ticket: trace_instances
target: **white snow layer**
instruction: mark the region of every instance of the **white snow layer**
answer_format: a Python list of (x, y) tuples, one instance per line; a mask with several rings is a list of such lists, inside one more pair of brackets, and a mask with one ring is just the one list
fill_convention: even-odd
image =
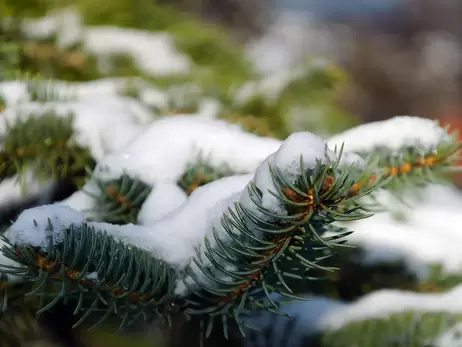
[(422, 268), (427, 264), (441, 264), (445, 272), (453, 273), (462, 272), (462, 256), (459, 246), (462, 242), (462, 234), (459, 228), (462, 222), (461, 209), (452, 207), (440, 208), (436, 206), (420, 206), (406, 212), (406, 220), (401, 222), (394, 220), (388, 213), (379, 213), (366, 220), (359, 221), (348, 225), (354, 232), (349, 238), (350, 242), (360, 245), (366, 249), (369, 261), (379, 261), (401, 259), (406, 261), (416, 274), (422, 274)]
[(228, 166), (233, 172), (242, 173), (252, 172), (266, 157), (280, 146), (281, 142), (275, 138), (261, 137), (245, 132), (240, 126), (230, 124), (224, 121), (204, 119), (200, 116), (194, 115), (175, 115), (177, 116), (162, 118), (154, 121), (135, 139), (126, 146), (104, 157), (97, 165), (94, 174), (103, 179), (112, 179), (120, 177), (124, 172), (140, 179), (144, 182), (154, 186), (156, 182), (168, 181), (173, 182), (177, 181), (185, 171), (188, 164), (196, 160), (199, 154), (205, 156), (211, 165), (218, 168), (224, 165)]
[(152, 191), (147, 198), (138, 214), (138, 224), (147, 226), (152, 225), (158, 220), (175, 210), (187, 201), (187, 195), (176, 183), (160, 182), (154, 186)]
[(329, 147), (333, 148), (335, 146), (340, 147), (344, 142), (346, 151), (353, 152), (369, 151), (376, 147), (386, 147), (395, 150), (407, 145), (412, 146), (420, 145), (430, 149), (434, 148), (437, 144), (450, 139), (445, 129), (439, 126), (434, 120), (417, 117), (407, 116), (400, 116), (386, 120), (362, 124), (344, 132), (331, 137), (328, 141)]

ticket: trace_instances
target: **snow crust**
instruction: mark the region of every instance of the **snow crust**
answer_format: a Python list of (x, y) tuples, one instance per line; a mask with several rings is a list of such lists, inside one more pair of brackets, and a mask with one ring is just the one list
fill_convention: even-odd
[(244, 131), (237, 125), (233, 125), (224, 121), (204, 119), (200, 116), (190, 115), (177, 115), (173, 117), (163, 118), (156, 120), (135, 139), (126, 146), (117, 151), (110, 153), (99, 162), (94, 174), (99, 178), (110, 179), (118, 178), (124, 172), (154, 186), (156, 182), (169, 181), (177, 181), (185, 171), (187, 165), (198, 158), (199, 153), (207, 158), (213, 167), (227, 166), (235, 173), (244, 173), (253, 171), (266, 157), (280, 146), (281, 141), (271, 138), (259, 137)]
[(384, 147), (396, 150), (404, 146), (415, 146), (419, 145), (429, 149), (433, 148), (439, 143), (450, 140), (450, 136), (434, 120), (410, 116), (399, 116), (387, 120), (368, 123), (357, 126), (342, 133), (333, 136), (328, 141), (329, 147), (340, 146), (343, 142), (345, 145), (345, 150), (351, 152), (358, 152), (369, 151), (376, 147)]
[(187, 199), (186, 193), (175, 183), (159, 182), (153, 188), (153, 190), (149, 195), (143, 205), (138, 215), (138, 224), (147, 226), (152, 225), (158, 220), (175, 210), (185, 203)]
[(406, 220), (401, 222), (397, 221), (389, 214), (383, 213), (377, 214), (366, 220), (359, 221), (348, 226), (355, 231), (349, 238), (350, 242), (360, 245), (366, 249), (368, 254), (367, 261), (375, 262), (398, 259), (406, 261), (414, 273), (424, 275), (423, 269), (426, 264), (441, 264), (446, 273), (456, 273), (462, 271), (462, 257), (459, 246), (462, 241), (462, 234), (458, 228), (462, 221), (462, 217), (460, 213), (460, 208), (454, 207), (448, 207), (444, 209), (426, 206), (421, 206), (406, 212)]

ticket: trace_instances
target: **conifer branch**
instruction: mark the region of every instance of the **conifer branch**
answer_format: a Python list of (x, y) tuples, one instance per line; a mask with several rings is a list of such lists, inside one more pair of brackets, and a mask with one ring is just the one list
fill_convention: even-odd
[(19, 120), (13, 124), (7, 124), (6, 134), (2, 142), (3, 146), (0, 152), (0, 180), (17, 175), (21, 176), (27, 167), (32, 169), (39, 180), (49, 179), (56, 180), (63, 180), (68, 179), (74, 182), (77, 186), (81, 186), (83, 182), (85, 169), (94, 165), (93, 160), (88, 150), (78, 145), (73, 141), (72, 116), (60, 117), (51, 112), (38, 117), (31, 115)]
[(152, 187), (138, 179), (134, 179), (127, 174), (123, 174), (119, 179), (107, 181), (94, 177), (93, 178), (98, 188), (98, 193), (84, 191), (95, 200), (94, 207), (91, 212), (95, 212), (98, 221), (103, 221), (115, 224), (123, 224), (136, 223), (139, 212), (142, 206), (152, 189)]
[(225, 177), (231, 176), (237, 174), (225, 165), (218, 168), (216, 168), (210, 164), (206, 157), (201, 154), (199, 154), (196, 161), (189, 164), (186, 169), (184, 174), (182, 176), (178, 181), (178, 185), (189, 195), (197, 188), (201, 186), (219, 179)]
[(452, 133), (450, 140), (440, 142), (437, 146), (430, 148), (415, 146), (404, 146), (395, 152), (383, 147), (375, 147), (371, 152), (365, 153), (359, 153), (363, 158), (371, 160), (376, 160), (379, 167), (383, 168), (383, 178), (391, 177), (390, 183), (386, 185), (388, 189), (395, 191), (403, 187), (403, 185), (411, 185), (420, 187), (431, 182), (441, 182), (454, 166), (461, 154), (462, 145), (458, 140), (456, 133)]
[(96, 231), (94, 226), (85, 223), (81, 225), (72, 225), (63, 232), (63, 238), (59, 243), (53, 240), (54, 227), (49, 220), (50, 237), (46, 249), (24, 245), (16, 246), (9, 244), (1, 249), (5, 256), (19, 263), (22, 267), (3, 266), (3, 272), (23, 277), (24, 282), (34, 283), (34, 287), (24, 296), (37, 296), (39, 300), (38, 314), (47, 311), (59, 302), (76, 302), (75, 314), (81, 316), (75, 326), (79, 325), (91, 314), (98, 312), (103, 315), (97, 324), (102, 322), (110, 315), (118, 315), (122, 320), (121, 329), (138, 317), (143, 317), (147, 320), (156, 319), (168, 319), (169, 313), (174, 306), (171, 295), (174, 283), (174, 272), (171, 267), (159, 260), (154, 259), (144, 251), (116, 240), (103, 231)]
[[(244, 323), (240, 315), (247, 310), (262, 309), (278, 313), (278, 306), (271, 298), (270, 294), (275, 292), (290, 298), (300, 299), (286, 283), (287, 279), (306, 279), (306, 272), (310, 269), (335, 270), (323, 267), (321, 262), (330, 256), (326, 251), (342, 245), (343, 239), (349, 232), (342, 233), (329, 237), (323, 237), (324, 228), (337, 220), (356, 220), (369, 216), (358, 203), (358, 199), (376, 189), (377, 184), (367, 178), (373, 175), (371, 168), (340, 167), (340, 154), (338, 161), (323, 164), (319, 161), (315, 168), (304, 167), (303, 158), (300, 158), (300, 174), (293, 184), (285, 178), (282, 169), (270, 165), (271, 175), (276, 191), (268, 192), (282, 203), (284, 213), (276, 213), (263, 205), (263, 192), (252, 182), (246, 187), (251, 204), (236, 202), (222, 216), (221, 223), (226, 235), (220, 235), (214, 230), (213, 238), (217, 246), (213, 248), (211, 240), (205, 239), (203, 255), (199, 253), (192, 260), (192, 265), (185, 270), (186, 277), (183, 282), (193, 295), (188, 301), (187, 314), (198, 314), (204, 316), (208, 324), (207, 332), (211, 332), (215, 320), (223, 321), (225, 337), (228, 319), (236, 320), (243, 333)], [(339, 212), (339, 206), (350, 206), (347, 210)], [(361, 187), (352, 192), (351, 187)], [(227, 244), (225, 237), (232, 241)]]

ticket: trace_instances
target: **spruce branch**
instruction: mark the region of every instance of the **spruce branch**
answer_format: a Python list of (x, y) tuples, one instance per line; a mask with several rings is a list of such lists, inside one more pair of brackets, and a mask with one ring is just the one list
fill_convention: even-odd
[(39, 117), (31, 115), (19, 120), (13, 124), (7, 124), (6, 134), (2, 142), (2, 148), (0, 152), (0, 180), (15, 175), (20, 175), (28, 168), (33, 170), (38, 179), (43, 180), (47, 179), (58, 180), (70, 179), (78, 186), (82, 185), (84, 177), (85, 168), (93, 165), (93, 160), (88, 150), (73, 142), (72, 115), (60, 118), (51, 111)]
[(72, 225), (61, 233), (62, 240), (53, 240), (54, 227), (49, 219), (49, 239), (45, 248), (25, 245), (15, 246), (10, 244), (3, 247), (2, 251), (6, 257), (24, 266), (21, 267), (4, 266), (3, 272), (23, 277), (24, 282), (34, 283), (34, 287), (25, 296), (34, 296), (39, 298), (38, 314), (43, 313), (62, 301), (77, 303), (73, 314), (81, 316), (75, 325), (79, 325), (92, 314), (98, 313), (101, 317), (95, 325), (99, 324), (111, 315), (119, 316), (122, 321), (120, 327), (122, 329), (136, 318), (143, 317), (147, 320), (156, 319), (168, 319), (173, 303), (170, 301), (174, 283), (174, 273), (171, 267), (159, 260), (153, 259), (149, 254), (132, 246), (116, 240), (103, 231), (95, 231), (95, 227), (90, 224)]
[(201, 153), (197, 157), (196, 161), (189, 163), (184, 173), (178, 181), (178, 185), (189, 195), (197, 188), (201, 186), (219, 179), (225, 177), (231, 176), (236, 174), (225, 164), (218, 168), (217, 168), (210, 164), (208, 158)]
[[(342, 238), (349, 232), (327, 237), (322, 236), (325, 226), (339, 220), (355, 220), (364, 218), (369, 215), (358, 203), (359, 199), (377, 187), (377, 183), (367, 178), (374, 175), (373, 168), (345, 167), (341, 165), (341, 152), (337, 159), (323, 164), (319, 159), (314, 167), (305, 167), (302, 156), (300, 160), (300, 173), (293, 183), (285, 176), (282, 169), (270, 164), (269, 170), (275, 190), (268, 192), (280, 202), (283, 210), (279, 213), (264, 206), (263, 193), (256, 184), (251, 181), (247, 187), (248, 203), (238, 201), (223, 214), (220, 223), (226, 234), (220, 235), (215, 229), (213, 233), (215, 248), (207, 237), (204, 241), (204, 250), (193, 257), (191, 265), (186, 268), (183, 283), (193, 295), (187, 299), (189, 308), (184, 311), (188, 314), (203, 315), (208, 325), (206, 331), (210, 333), (216, 320), (222, 321), (225, 335), (229, 319), (236, 320), (244, 335), (244, 322), (240, 316), (247, 310), (262, 309), (278, 313), (278, 305), (271, 298), (271, 293), (275, 292), (292, 299), (300, 299), (287, 284), (287, 279), (306, 279), (306, 272), (310, 269), (327, 269), (320, 264), (330, 256), (325, 251), (342, 245)], [(339, 211), (339, 206), (350, 206), (345, 211)]]
[(399, 191), (404, 187), (414, 186), (420, 187), (432, 182), (440, 182), (447, 178), (447, 174), (452, 171), (461, 154), (462, 145), (458, 140), (457, 132), (450, 133), (450, 139), (440, 141), (436, 146), (428, 148), (424, 146), (403, 146), (397, 150), (393, 151), (385, 147), (374, 147), (371, 152), (362, 153), (358, 153), (361, 157), (377, 161), (377, 165), (383, 169), (383, 176), (392, 178), (386, 188), (395, 192)]
[[(461, 152), (461, 143), (458, 139), (457, 131), (449, 132), (449, 126), (442, 127), (435, 121), (417, 117), (401, 116), (382, 121), (363, 124), (334, 136), (328, 140), (329, 147), (338, 146), (345, 143), (345, 151), (358, 155), (366, 161), (375, 161), (382, 172), (382, 177), (389, 181), (382, 187), (398, 200), (404, 191), (416, 191), (430, 183), (441, 183), (448, 180), (451, 173), (460, 169), (457, 165)], [(368, 198), (371, 208), (383, 207), (377, 194), (371, 194)]]
[(116, 224), (123, 224), (136, 223), (142, 206), (151, 192), (152, 187), (138, 179), (134, 179), (127, 174), (123, 174), (119, 179), (113, 180), (103, 180), (94, 176), (93, 179), (96, 184), (98, 191), (94, 193), (83, 190), (84, 192), (94, 199), (94, 207), (91, 212), (96, 214), (96, 218), (91, 218), (96, 220)]

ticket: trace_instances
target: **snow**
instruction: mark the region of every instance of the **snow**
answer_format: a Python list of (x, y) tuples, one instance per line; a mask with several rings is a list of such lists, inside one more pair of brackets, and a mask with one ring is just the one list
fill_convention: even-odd
[(96, 232), (102, 232), (106, 231), (116, 239), (129, 245), (134, 245), (158, 258), (166, 259), (173, 248), (169, 249), (165, 247), (173, 245), (165, 240), (171, 230), (165, 230), (161, 233), (157, 233), (158, 230), (142, 226), (130, 224), (124, 225), (114, 225), (106, 223), (90, 222), (86, 222), (83, 214), (67, 206), (59, 204), (44, 205), (24, 210), (6, 232), (5, 234), (9, 241), (14, 245), (27, 245), (40, 248), (44, 251), (46, 251), (51, 238), (53, 244), (58, 244), (64, 240), (66, 230), (72, 226), (77, 227), (85, 223), (96, 228)]
[[(315, 168), (318, 163), (323, 164), (334, 163), (337, 159), (337, 153), (328, 148), (324, 139), (318, 136), (308, 132), (299, 132), (291, 134), (276, 152), (268, 157), (257, 169), (255, 175), (253, 182), (262, 192), (262, 206), (267, 209), (277, 214), (284, 215), (286, 214), (281, 204), (281, 200), (272, 194), (278, 192), (273, 182), (272, 175), (269, 167), (278, 168), (288, 183), (294, 183), (301, 173), (301, 161), (305, 169)], [(363, 165), (363, 161), (355, 154), (343, 153), (340, 159), (340, 165), (345, 166), (355, 163), (358, 165)], [(247, 194), (242, 197), (243, 206), (251, 208), (254, 204), (249, 195)], [(269, 217), (258, 211), (255, 211), (261, 218), (266, 219)]]
[(152, 33), (138, 30), (107, 26), (82, 26), (80, 15), (76, 10), (69, 8), (42, 18), (34, 19), (29, 19), (24, 23), (23, 30), (27, 36), (37, 38), (48, 38), (55, 34), (58, 45), (66, 46), (81, 43), (87, 53), (99, 56), (101, 60), (115, 54), (127, 54), (133, 58), (136, 64), (144, 73), (155, 76), (184, 73), (188, 72), (191, 66), (191, 61), (185, 56), (177, 52), (173, 45), (172, 38), (166, 33)]
[(222, 104), (217, 100), (212, 98), (203, 98), (199, 104), (198, 113), (200, 115), (204, 118), (207, 119), (216, 119), (218, 115), (222, 108)]
[[(333, 153), (328, 150), (323, 139), (309, 132), (299, 132), (289, 136), (276, 152), (272, 154), (259, 165), (252, 180), (253, 184), (262, 192), (262, 199), (263, 207), (280, 215), (287, 214), (279, 200), (270, 192), (277, 193), (269, 167), (269, 164), (280, 170), (284, 178), (290, 181), (294, 181), (295, 177), (301, 174), (300, 159), (302, 158), (305, 169), (315, 168), (318, 162), (327, 162), (328, 158), (333, 160)], [(250, 197), (249, 184), (241, 191), (236, 190), (235, 194), (219, 201), (214, 209), (217, 213), (211, 213), (208, 219), (209, 225), (204, 227), (207, 232), (206, 237), (212, 248), (216, 245), (214, 232), (224, 244), (228, 243), (231, 239), (221, 222), (223, 213), (230, 215), (230, 209), (235, 213), (235, 202), (238, 201), (250, 211), (261, 218), (266, 219), (271, 218), (262, 213)], [(195, 280), (187, 276), (184, 281), (189, 285), (179, 283), (176, 293), (182, 295), (188, 292), (187, 288), (194, 287)], [(191, 264), (191, 268), (195, 273), (195, 278), (206, 283), (211, 280), (203, 273), (196, 264)], [(198, 261), (204, 266), (210, 265), (210, 261), (205, 255), (205, 248), (203, 245), (198, 248), (199, 252)], [(212, 185), (216, 182), (204, 186), (206, 192), (213, 189), (220, 190)], [(230, 268), (234, 265), (224, 262), (223, 266)], [(228, 277), (218, 273), (222, 280)], [(226, 179), (215, 181), (222, 184)], [(173, 217), (178, 218), (177, 214), (172, 214)], [(233, 232), (240, 233), (235, 228)], [(250, 180), (250, 176), (245, 179)], [(191, 201), (193, 196), (187, 202)], [(227, 178), (230, 180), (235, 178)]]
[[(100, 179), (115, 179), (125, 172), (144, 181), (154, 187), (139, 215), (139, 223), (154, 229), (157, 246), (151, 249), (147, 245), (152, 236), (146, 228), (135, 241), (143, 241), (145, 247), (180, 267), (185, 266), (194, 250), (210, 232), (213, 225), (225, 237), (220, 222), (221, 215), (238, 200), (249, 208), (255, 208), (245, 188), (250, 180), (263, 192), (263, 206), (277, 213), (284, 214), (279, 201), (269, 191), (276, 192), (269, 169), (269, 164), (279, 168), (287, 180), (293, 182), (296, 176), (300, 174), (300, 154), (305, 167), (313, 167), (317, 160), (335, 160), (335, 155), (322, 138), (307, 132), (293, 134), (284, 142), (247, 133), (237, 126), (222, 121), (205, 119), (199, 115), (179, 115), (155, 120), (143, 131), (130, 117), (124, 120), (126, 108), (117, 114), (124, 102), (114, 96), (102, 99), (84, 96), (79, 102), (74, 104), (77, 116), (75, 125), (77, 129), (89, 129), (88, 139), (100, 141), (98, 145), (91, 145), (93, 154), (101, 159), (94, 173)], [(460, 270), (462, 262), (457, 246), (462, 238), (454, 227), (460, 223), (458, 210), (462, 205), (462, 198), (453, 189), (431, 186), (423, 192), (426, 197), (421, 205), (408, 211), (408, 220), (398, 223), (389, 213), (380, 213), (369, 219), (356, 222), (349, 225), (355, 232), (350, 237), (350, 242), (362, 245), (367, 251), (366, 261), (373, 262), (400, 258), (406, 260), (415, 273), (425, 277), (426, 266), (430, 263), (441, 263), (445, 271), (451, 272)], [(213, 166), (228, 165), (235, 173), (248, 172), (252, 174), (222, 179), (200, 188), (188, 199), (176, 184), (188, 165), (200, 153), (209, 158)], [(90, 217), (95, 203), (91, 195), (97, 193), (95, 182), (90, 180), (83, 189), (57, 205), (63, 207), (73, 207), (82, 219)], [(3, 191), (2, 197), (18, 197), (17, 186), (6, 180), (0, 187)], [(430, 142), (441, 138), (441, 131), (423, 119), (434, 138), (430, 139), (426, 131), (418, 134), (420, 139), (424, 134)], [(398, 117), (387, 124), (403, 129), (402, 125), (421, 121), (414, 118)], [(359, 157), (351, 153), (344, 153), (343, 164), (360, 163)], [(134, 128), (133, 134), (124, 139), (118, 136), (118, 131), (126, 136), (128, 123)], [(175, 245), (162, 241), (162, 234), (167, 240), (172, 233), (177, 235)], [(349, 131), (362, 139), (357, 130), (365, 131), (365, 125)], [(125, 228), (118, 227), (116, 234), (124, 234), (120, 230), (131, 230), (133, 226)], [(173, 255), (167, 251), (170, 246), (180, 250)], [(338, 145), (342, 144), (334, 138), (327, 143)], [(106, 105), (106, 109), (98, 113), (98, 106)], [(3, 113), (8, 117), (14, 106)], [(97, 114), (102, 118), (99, 123), (94, 121)], [(118, 115), (122, 120), (118, 128), (116, 120)], [(350, 138), (348, 133), (336, 138)], [(432, 199), (443, 194), (439, 201)], [(38, 110), (42, 105), (30, 103), (34, 105)], [(71, 105), (67, 102), (54, 106)], [(180, 246), (177, 239), (185, 240)], [(402, 139), (408, 139), (404, 131)], [(376, 144), (382, 140), (376, 137)], [(444, 203), (444, 208), (437, 208)], [(352, 148), (358, 149), (358, 144)]]
[(282, 170), (286, 178), (290, 177), (292, 184), (301, 173), (301, 160), (300, 156), (302, 155), (302, 160), (304, 168), (315, 168), (318, 163), (327, 164), (329, 158), (335, 160), (334, 154), (331, 150), (327, 148), (326, 144), (323, 138), (308, 132), (299, 132), (290, 135), (280, 148), (274, 155), (274, 162), (275, 166)]
[(154, 186), (156, 182), (168, 181), (173, 182), (178, 180), (185, 171), (187, 165), (193, 161), (201, 154), (208, 158), (212, 167), (228, 166), (233, 172), (240, 173), (252, 172), (266, 157), (280, 146), (281, 141), (271, 138), (259, 137), (244, 131), (237, 125), (233, 125), (220, 120), (205, 119), (199, 115), (177, 115), (156, 120), (135, 139), (126, 146), (117, 151), (111, 153), (102, 159), (95, 169), (94, 174), (103, 179), (112, 179), (120, 177), (123, 172), (140, 179), (147, 184)]
[(46, 252), (51, 236), (53, 244), (58, 244), (64, 240), (64, 231), (73, 224), (77, 226), (82, 224), (85, 221), (82, 214), (66, 206), (52, 205), (43, 205), (24, 210), (18, 217), (14, 223), (10, 226), (5, 235), (13, 245), (27, 245), (41, 248)]
[[(461, 207), (462, 203), (462, 197), (459, 193), (458, 200), (453, 199), (451, 204), (447, 203), (441, 207), (438, 203), (427, 200), (415, 207), (405, 211), (406, 220), (397, 222), (390, 213), (379, 213), (367, 219), (351, 223), (347, 226), (355, 232), (348, 237), (349, 242), (362, 246), (367, 252), (366, 262), (374, 262), (396, 260), (405, 260), (412, 271), (419, 276), (426, 277), (425, 269), (430, 264), (442, 264), (442, 270), (448, 273), (459, 273), (462, 269), (462, 257), (459, 246), (462, 241), (462, 234), (458, 228), (462, 223)], [(451, 195), (451, 189), (443, 187), (437, 188), (433, 186), (429, 189), (434, 196)]]
[[(221, 225), (221, 216), (238, 201), (258, 213), (246, 187), (250, 181), (263, 192), (262, 205), (275, 213), (285, 214), (280, 201), (269, 192), (276, 192), (269, 169), (269, 164), (280, 169), (285, 178), (292, 183), (300, 172), (300, 154), (305, 168), (314, 167), (317, 161), (326, 162), (335, 160), (335, 153), (327, 147), (324, 139), (308, 132), (291, 134), (282, 144), (279, 140), (261, 137), (243, 132), (239, 127), (217, 120), (208, 120), (196, 115), (179, 115), (156, 120), (136, 138), (118, 150), (103, 157), (94, 172), (99, 179), (115, 179), (126, 173), (151, 185), (153, 189), (139, 215), (139, 223), (145, 226), (129, 237), (124, 232), (132, 232), (137, 226), (103, 226), (119, 238), (132, 242), (180, 268), (186, 266), (196, 247), (201, 246), (204, 236), (210, 237), (215, 229), (225, 243), (228, 237)], [(366, 261), (381, 261), (396, 257), (406, 259), (416, 273), (423, 274), (427, 263), (442, 263), (446, 271), (454, 271), (462, 267), (462, 260), (457, 247), (461, 239), (454, 227), (460, 223), (456, 207), (437, 210), (435, 202), (431, 202), (431, 197), (439, 194), (434, 185), (426, 192), (426, 202), (414, 210), (410, 210), (408, 220), (399, 224), (387, 213), (380, 213), (369, 219), (359, 221), (349, 225), (355, 232), (350, 237), (350, 242), (364, 246), (368, 256)], [(186, 167), (200, 153), (209, 158), (213, 166), (227, 165), (236, 172), (249, 172), (250, 174), (224, 178), (197, 189), (188, 199), (176, 184)], [(59, 204), (60, 208), (72, 207), (82, 220), (91, 213), (94, 202), (90, 195), (97, 193), (94, 181), (90, 180), (83, 189)], [(462, 206), (462, 200), (453, 190), (440, 190), (447, 193), (446, 201)], [(344, 153), (344, 164), (361, 163), (357, 156)], [(180, 282), (177, 288), (177, 293), (184, 293), (186, 289)], [(168, 249), (178, 250), (173, 255)]]
[(85, 274), (85, 276), (84, 277), (89, 280), (98, 281), (99, 279), (98, 277), (98, 273), (96, 272), (90, 272), (92, 273)]
[[(37, 94), (43, 98), (53, 96), (58, 98), (62, 101), (74, 101), (94, 97), (106, 98), (109, 97), (120, 97), (126, 92), (128, 88), (133, 88), (137, 94), (140, 102), (144, 105), (157, 108), (166, 107), (169, 99), (168, 90), (166, 91), (156, 88), (154, 84), (147, 82), (140, 78), (131, 78), (127, 77), (121, 78), (109, 77), (90, 81), (82, 82), (71, 82), (56, 80), (51, 81), (38, 79), (28, 82), (21, 80), (0, 82), (0, 95), (6, 102), (6, 106), (13, 106), (20, 103), (29, 102), (31, 97), (28, 87), (29, 84), (35, 87)], [(152, 115), (145, 110), (137, 112), (137, 117), (140, 121), (145, 122), (152, 120)], [(201, 102), (218, 102), (215, 100), (207, 100)], [(200, 99), (201, 95), (195, 95)]]
[[(214, 233), (225, 243), (229, 242), (229, 237), (226, 233), (221, 224), (221, 219), (224, 213), (234, 206), (234, 204), (239, 198), (248, 183), (252, 178), (251, 174), (247, 175), (235, 176), (223, 178), (200, 187), (195, 190), (186, 202), (177, 210), (156, 224), (156, 228), (163, 227), (160, 229), (170, 228), (182, 233), (181, 240), (185, 239), (183, 252), (180, 253), (194, 255), (197, 248), (201, 253), (200, 262), (204, 264), (209, 263), (209, 259), (204, 256), (204, 236), (213, 248), (216, 244)], [(189, 288), (183, 283), (185, 282), (194, 287), (195, 280), (188, 276), (183, 281), (179, 281), (174, 292), (179, 295), (185, 295), (189, 293)], [(196, 273), (196, 277), (205, 282), (210, 281), (193, 262), (190, 268)], [(180, 259), (185, 265), (189, 263), (189, 258)], [(180, 251), (177, 242), (171, 245), (176, 250)]]
[[(101, 229), (105, 229), (108, 233), (119, 239), (135, 245), (168, 262), (174, 266), (184, 267), (194, 253), (194, 246), (199, 244), (205, 235), (211, 219), (220, 218), (223, 210), (217, 207), (219, 201), (243, 189), (252, 177), (251, 175), (242, 175), (222, 179), (197, 189), (192, 193), (189, 199), (172, 213), (166, 215), (148, 227), (130, 224), (121, 226), (104, 223), (89, 222), (89, 224)], [(72, 224), (79, 225), (85, 221), (84, 215), (80, 212), (62, 204), (45, 205), (24, 210), (8, 230), (6, 234), (10, 242), (14, 244), (25, 244), (38, 247), (46, 248), (48, 240), (48, 218), (52, 224), (54, 242), (60, 242), (63, 238), (63, 231)]]
[(67, 206), (73, 208), (73, 209), (82, 213), (86, 219), (96, 219), (99, 217), (97, 213), (97, 201), (94, 199), (100, 194), (100, 190), (95, 180), (88, 180), (81, 189), (72, 194), (67, 198), (61, 201), (56, 203), (57, 204)]
[(244, 103), (253, 97), (259, 95), (263, 96), (269, 100), (276, 99), (277, 97), (282, 91), (287, 84), (296, 78), (302, 73), (305, 73), (300, 69), (286, 69), (269, 75), (255, 81), (250, 81), (242, 85), (235, 91), (234, 96), (236, 103), (240, 104)]
[(153, 225), (158, 220), (180, 207), (187, 199), (187, 195), (176, 183), (169, 183), (159, 182), (153, 187), (151, 192), (143, 204), (141, 210), (139, 211), (137, 223), (141, 225)]
[[(355, 232), (348, 237), (349, 243), (360, 246), (366, 253), (363, 261), (367, 263), (374, 263), (398, 261), (404, 261), (410, 271), (420, 278), (425, 279), (428, 275), (428, 266), (434, 264), (441, 265), (443, 273), (449, 274), (460, 273), (462, 269), (462, 256), (457, 245), (462, 242), (462, 234), (458, 228), (462, 221), (461, 213), (462, 209), (462, 195), (455, 187), (431, 184), (421, 190), (418, 199), (411, 200), (411, 208), (399, 203), (400, 212), (405, 216), (404, 220), (395, 220), (393, 202), (387, 201), (387, 194), (378, 195), (380, 202), (387, 206), (389, 211), (378, 213), (369, 218), (344, 224)], [(408, 201), (407, 195), (403, 192), (401, 197)], [(396, 206), (396, 200), (393, 200)]]
[(283, 11), (278, 13), (274, 21), (263, 36), (251, 41), (247, 47), (247, 54), (255, 64), (258, 71), (266, 75), (270, 75), (277, 72), (300, 64), (308, 55), (320, 57), (321, 56), (339, 57), (342, 52), (342, 48), (348, 41), (343, 41), (336, 39), (333, 35), (332, 31), (323, 27), (313, 18), (305, 13), (301, 14), (293, 11)]
[(450, 137), (445, 130), (438, 125), (434, 120), (417, 117), (405, 116), (399, 116), (384, 121), (380, 121), (363, 124), (331, 137), (328, 141), (328, 147), (339, 146), (344, 142), (346, 151), (353, 152), (369, 151), (376, 147), (384, 147), (397, 151), (400, 147), (420, 145), (432, 150), (435, 146), (443, 141), (449, 141)]
[[(328, 158), (333, 158), (333, 153), (326, 146), (325, 142), (322, 138), (308, 132), (292, 133), (275, 153), (270, 155), (257, 169), (252, 183), (262, 192), (262, 203), (263, 207), (273, 212), (284, 216), (287, 212), (282, 208), (281, 200), (272, 194), (278, 192), (269, 167), (278, 168), (288, 182), (294, 183), (296, 178), (301, 173), (300, 166), (301, 154), (303, 154), (303, 164), (305, 168), (312, 168), (316, 166), (317, 160), (322, 163), (326, 163)], [(242, 195), (242, 201), (245, 207), (255, 210), (254, 203), (247, 192)], [(255, 211), (262, 219), (268, 219), (268, 216), (259, 211)]]
[(141, 101), (150, 106), (155, 107), (161, 108), (166, 106), (168, 102), (168, 97), (165, 92), (163, 92), (154, 88), (142, 88), (139, 92), (139, 97)]

